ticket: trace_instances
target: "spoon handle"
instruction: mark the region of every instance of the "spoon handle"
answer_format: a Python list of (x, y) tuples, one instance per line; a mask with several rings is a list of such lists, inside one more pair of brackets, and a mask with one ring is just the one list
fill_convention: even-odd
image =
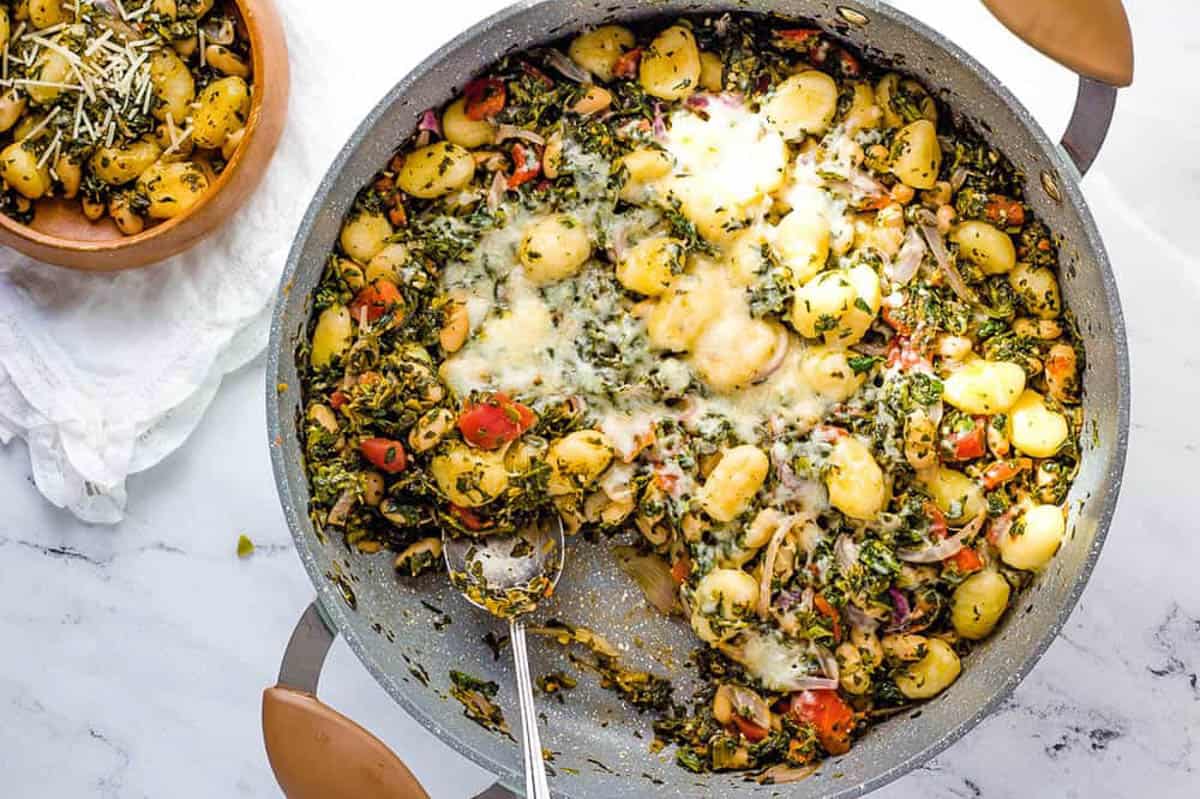
[(550, 799), (550, 795), (540, 741), (526, 643), (524, 622), (514, 617), (510, 622), (510, 637), (516, 675), (521, 718), (521, 729), (527, 799)]

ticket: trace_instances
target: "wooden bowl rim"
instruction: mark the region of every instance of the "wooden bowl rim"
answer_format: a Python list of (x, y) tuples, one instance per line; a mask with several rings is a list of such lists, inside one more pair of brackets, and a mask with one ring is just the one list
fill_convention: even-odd
[[(6, 214), (0, 212), (0, 227), (27, 241), (65, 252), (82, 253), (107, 253), (136, 248), (170, 232), (184, 223), (212, 201), (225, 188), (241, 165), (250, 140), (257, 133), (265, 96), (273, 87), (274, 79), (264, 68), (263, 28), (259, 23), (253, 7), (262, 0), (233, 0), (246, 25), (250, 40), (253, 79), (250, 109), (242, 142), (215, 181), (196, 204), (182, 214), (159, 223), (138, 234), (105, 240), (71, 239), (45, 234), (19, 222)], [(266, 0), (266, 5), (271, 6), (271, 0)]]

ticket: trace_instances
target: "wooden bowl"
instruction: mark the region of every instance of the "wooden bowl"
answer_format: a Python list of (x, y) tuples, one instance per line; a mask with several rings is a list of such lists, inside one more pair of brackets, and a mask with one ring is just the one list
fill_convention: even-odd
[(281, 135), (285, 123), (290, 82), (286, 42), (279, 13), (273, 0), (232, 0), (243, 18), (250, 42), (253, 82), (252, 102), (243, 140), (226, 167), (193, 208), (185, 213), (152, 226), (135, 235), (123, 235), (109, 216), (93, 223), (84, 216), (78, 200), (55, 199), (34, 201), (34, 220), (27, 226), (0, 212), (0, 242), (40, 261), (80, 270), (111, 271), (141, 267), (156, 263), (191, 247), (226, 221), (248, 198), (262, 178)]

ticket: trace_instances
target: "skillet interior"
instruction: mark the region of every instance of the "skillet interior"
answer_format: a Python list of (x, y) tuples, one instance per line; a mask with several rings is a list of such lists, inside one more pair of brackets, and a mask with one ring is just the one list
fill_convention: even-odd
[[(1084, 457), (1070, 500), (1068, 539), (1052, 564), (1012, 610), (997, 633), (971, 655), (961, 678), (938, 698), (914, 712), (875, 728), (847, 755), (829, 763), (814, 777), (785, 789), (788, 797), (857, 796), (918, 766), (965, 733), (1007, 696), (1048, 645), (1072, 609), (1093, 567), (1116, 504), (1128, 426), (1128, 368), (1123, 322), (1108, 260), (1078, 189), (1076, 171), (1013, 97), (967, 54), (906, 15), (873, 2), (834, 3), (823, 0), (744, 0), (739, 3), (540, 0), (516, 5), (459, 36), (402, 80), (367, 117), (332, 165), (307, 212), (290, 255), (273, 323), (267, 378), (269, 434), (283, 509), (326, 614), (376, 678), (406, 710), (441, 739), (515, 787), (523, 784), (517, 744), (477, 727), (448, 696), (448, 670), (459, 669), (500, 684), (499, 703), (516, 723), (516, 702), (508, 654), (496, 661), (482, 637), (505, 629), (469, 607), (437, 574), (402, 582), (393, 575), (390, 556), (352, 554), (337, 540), (320, 541), (307, 519), (307, 490), (297, 433), (300, 400), (294, 353), (309, 314), (308, 295), (317, 282), (353, 196), (412, 130), (421, 110), (447, 102), (470, 77), (501, 56), (606, 21), (718, 11), (767, 12), (816, 22), (881, 60), (917, 76), (955, 110), (978, 124), (1028, 178), (1026, 199), (1061, 240), (1062, 288), (1068, 305), (1077, 315), (1086, 346)], [(554, 791), (577, 799), (646, 793), (669, 797), (739, 793), (767, 795), (782, 788), (744, 782), (740, 775), (693, 775), (673, 765), (673, 752), (649, 754), (649, 718), (639, 717), (587, 675), (563, 704), (544, 702), (543, 744), (556, 752)], [(625, 649), (629, 665), (674, 676), (679, 699), (691, 693), (682, 660), (695, 644), (689, 630), (646, 609), (640, 593), (599, 547), (574, 547), (557, 596), (542, 614), (590, 626)], [(530, 655), (535, 676), (558, 668), (573, 671), (557, 646), (533, 640)], [(454, 621), (439, 632), (422, 599), (446, 611)], [(1056, 201), (1041, 185), (1043, 171), (1055, 178), (1061, 199)], [(838, 8), (858, 11), (870, 20), (864, 25), (851, 24)]]

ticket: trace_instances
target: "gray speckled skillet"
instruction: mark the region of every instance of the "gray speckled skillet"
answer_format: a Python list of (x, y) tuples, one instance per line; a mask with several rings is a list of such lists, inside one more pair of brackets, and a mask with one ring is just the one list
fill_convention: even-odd
[[(1003, 22), (1029, 42), (1082, 75), (1075, 114), (1060, 147), (1050, 140), (1015, 98), (965, 51), (910, 17), (874, 0), (742, 0), (738, 2), (526, 0), (485, 20), (443, 47), (402, 80), (367, 116), (331, 165), (304, 218), (287, 263), (272, 326), (266, 389), (271, 453), (283, 510), (318, 596), (295, 631), (277, 685), (264, 693), (263, 719), (268, 755), (288, 797), (420, 797), (426, 795), (396, 757), (378, 740), (315, 699), (323, 657), (335, 634), (342, 634), (367, 668), (405, 710), (447, 744), (498, 776), (488, 796), (505, 797), (522, 784), (518, 746), (473, 724), (447, 696), (449, 670), (463, 669), (500, 684), (499, 704), (516, 718), (508, 658), (495, 659), (481, 639), (501, 626), (469, 608), (439, 574), (408, 582), (395, 579), (389, 554), (352, 554), (338, 541), (318, 538), (307, 517), (308, 494), (296, 429), (301, 400), (294, 354), (309, 315), (309, 299), (354, 196), (413, 128), (421, 110), (445, 103), (470, 78), (501, 56), (606, 21), (713, 11), (769, 12), (814, 22), (880, 59), (915, 75), (988, 134), (1028, 178), (1027, 200), (1062, 241), (1062, 289), (1078, 318), (1087, 351), (1084, 406), (1087, 422), (1081, 471), (1070, 496), (1069, 536), (1061, 551), (996, 633), (969, 657), (962, 678), (935, 700), (871, 730), (849, 754), (831, 761), (809, 780), (786, 786), (759, 786), (734, 775), (693, 775), (673, 765), (671, 753), (649, 754), (648, 723), (586, 677), (564, 705), (545, 702), (544, 744), (556, 753), (552, 789), (557, 796), (590, 799), (653, 794), (658, 797), (732, 796), (857, 797), (915, 768), (958, 739), (994, 709), (1030, 670), (1069, 616), (1095, 564), (1117, 501), (1128, 433), (1129, 380), (1125, 332), (1111, 267), (1078, 184), (1105, 136), (1117, 88), (1132, 79), (1132, 56), (1128, 26), (1119, 0), (986, 0)], [(684, 692), (691, 686), (680, 661), (693, 646), (691, 632), (645, 608), (638, 589), (619, 573), (603, 549), (579, 545), (573, 550), (557, 596), (544, 613), (593, 627), (617, 643), (644, 642), (628, 651), (630, 665), (674, 674)], [(560, 647), (531, 642), (534, 674), (566, 667)], [(454, 622), (440, 631), (421, 599), (447, 611)]]

